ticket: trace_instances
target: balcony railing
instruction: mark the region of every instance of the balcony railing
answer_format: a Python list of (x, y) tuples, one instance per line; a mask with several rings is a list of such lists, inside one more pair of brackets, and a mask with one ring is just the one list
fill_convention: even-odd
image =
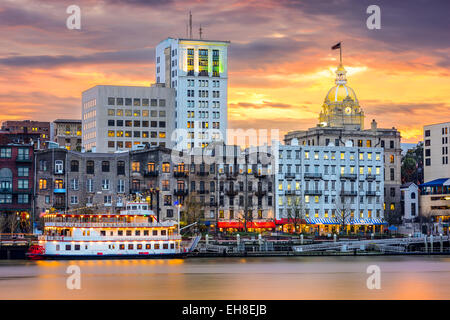
[(188, 193), (188, 189), (184, 188), (186, 189), (174, 189), (174, 195), (179, 196), (186, 196)]
[(159, 175), (159, 171), (157, 170), (145, 170), (144, 172), (144, 176), (153, 177), (157, 177)]
[(4, 188), (0, 188), (0, 193), (12, 193), (12, 187), (6, 187)]
[(202, 171), (198, 171), (195, 173), (199, 176), (205, 176), (209, 174), (209, 172), (204, 170)]
[(267, 173), (263, 172), (259, 172), (255, 171), (254, 174), (255, 177), (258, 178), (263, 178), (267, 177)]
[(366, 196), (376, 196), (376, 191), (367, 191), (365, 192)]
[(366, 180), (375, 180), (376, 179), (376, 175), (372, 174), (367, 174), (366, 176)]
[(322, 190), (305, 190), (305, 195), (322, 195)]
[(341, 179), (343, 179), (356, 180), (357, 178), (357, 174), (347, 173), (343, 173), (345, 174), (341, 174)]
[(189, 174), (188, 173), (187, 171), (174, 171), (174, 177), (179, 178), (187, 178)]
[(320, 179), (322, 178), (322, 173), (312, 172), (305, 172), (304, 175), (305, 178)]
[(99, 228), (124, 227), (124, 228), (128, 227), (132, 228), (141, 227), (169, 227), (173, 226), (173, 222), (166, 221), (164, 222), (141, 222), (137, 223), (131, 222), (132, 223), (120, 222), (62, 222), (46, 222), (45, 225), (47, 227), (70, 227), (91, 228), (89, 227), (95, 228)]
[(236, 180), (238, 173), (236, 172), (226, 172), (226, 176), (227, 180)]
[(355, 191), (341, 191), (341, 196), (357, 196), (357, 193), (359, 192)]
[(237, 195), (238, 193), (238, 191), (233, 189), (234, 190), (226, 190), (225, 193), (227, 195), (230, 197), (233, 197)]
[(295, 173), (285, 173), (285, 179), (295, 179)]
[(201, 189), (196, 192), (199, 194), (208, 194), (209, 192), (209, 190)]
[(255, 191), (255, 194), (257, 197), (261, 197), (266, 195), (267, 193), (267, 191), (265, 190), (259, 189)]
[(300, 190), (286, 190), (285, 193), (287, 195), (292, 195), (299, 194), (300, 192)]
[(32, 162), (32, 158), (29, 156), (17, 156), (16, 159), (17, 162)]

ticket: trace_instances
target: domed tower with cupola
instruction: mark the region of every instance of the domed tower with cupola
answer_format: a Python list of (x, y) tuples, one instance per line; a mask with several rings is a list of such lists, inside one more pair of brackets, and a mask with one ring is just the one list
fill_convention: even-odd
[(357, 129), (364, 130), (364, 113), (360, 107), (359, 102), (353, 89), (347, 86), (346, 71), (341, 61), (336, 71), (336, 78), (335, 83), (336, 85), (329, 90), (325, 98), (319, 117), (319, 126), (338, 127), (343, 127), (347, 129)]

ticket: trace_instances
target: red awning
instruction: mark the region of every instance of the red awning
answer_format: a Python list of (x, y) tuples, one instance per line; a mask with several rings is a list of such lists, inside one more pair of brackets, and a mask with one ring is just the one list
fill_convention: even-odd
[[(267, 228), (265, 229), (275, 228), (275, 223), (271, 221), (260, 221), (256, 222), (247, 222), (247, 228)], [(230, 228), (243, 229), (244, 227), (244, 223), (242, 222), (231, 221), (229, 222), (218, 222), (218, 227), (223, 229)]]
[[(277, 220), (276, 219), (276, 223), (277, 225), (292, 224), (295, 222), (295, 219), (281, 218), (283, 219)], [(297, 219), (297, 223), (300, 224), (306, 224), (306, 221), (303, 219)]]

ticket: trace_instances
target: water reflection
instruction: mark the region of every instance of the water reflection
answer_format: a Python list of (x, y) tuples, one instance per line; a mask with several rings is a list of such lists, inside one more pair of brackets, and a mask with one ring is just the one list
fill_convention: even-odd
[[(278, 258), (239, 258), (152, 260), (32, 261), (0, 261), (0, 299), (446, 299), (450, 298), (450, 259), (445, 257), (417, 257), (312, 257)], [(72, 264), (80, 266), (82, 274), (81, 290), (66, 290), (66, 268)], [(381, 290), (369, 290), (366, 286), (367, 275), (366, 270), (370, 264), (377, 264), (381, 269)]]

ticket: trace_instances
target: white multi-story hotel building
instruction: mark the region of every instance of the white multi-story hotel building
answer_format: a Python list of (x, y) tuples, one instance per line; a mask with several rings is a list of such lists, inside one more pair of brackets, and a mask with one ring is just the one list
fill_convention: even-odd
[(150, 87), (128, 86), (115, 86), (101, 85), (90, 88), (82, 93), (82, 146), (85, 151), (89, 151), (105, 153), (123, 150), (131, 150), (133, 146), (147, 143), (153, 146), (172, 147), (171, 143), (174, 126), (174, 89), (167, 88), (162, 85), (157, 84)]
[(176, 93), (175, 110), (175, 129), (177, 129), (177, 149), (187, 149), (205, 147), (209, 142), (223, 140), (226, 144), (227, 116), (227, 89), (228, 83), (227, 52), (230, 41), (221, 41), (167, 38), (158, 44), (156, 48), (156, 83), (165, 83), (166, 87), (174, 88)]
[(345, 226), (352, 232), (360, 230), (369, 231), (381, 231), (383, 222), (384, 184), (383, 160), (384, 154), (383, 148), (352, 147), (350, 142), (345, 146), (337, 147), (333, 145), (323, 146), (299, 145), (298, 140), (293, 138), (290, 145), (280, 145), (275, 185), (277, 191), (275, 200), (277, 220), (285, 221), (287, 225), (294, 219), (300, 219), (304, 224), (296, 227), (307, 228), (306, 232), (315, 231), (321, 233), (338, 232), (342, 225), (342, 217), (346, 221)]
[(450, 178), (449, 152), (450, 140), (450, 122), (443, 123), (424, 126), (424, 181), (427, 182), (437, 179), (444, 178)]

